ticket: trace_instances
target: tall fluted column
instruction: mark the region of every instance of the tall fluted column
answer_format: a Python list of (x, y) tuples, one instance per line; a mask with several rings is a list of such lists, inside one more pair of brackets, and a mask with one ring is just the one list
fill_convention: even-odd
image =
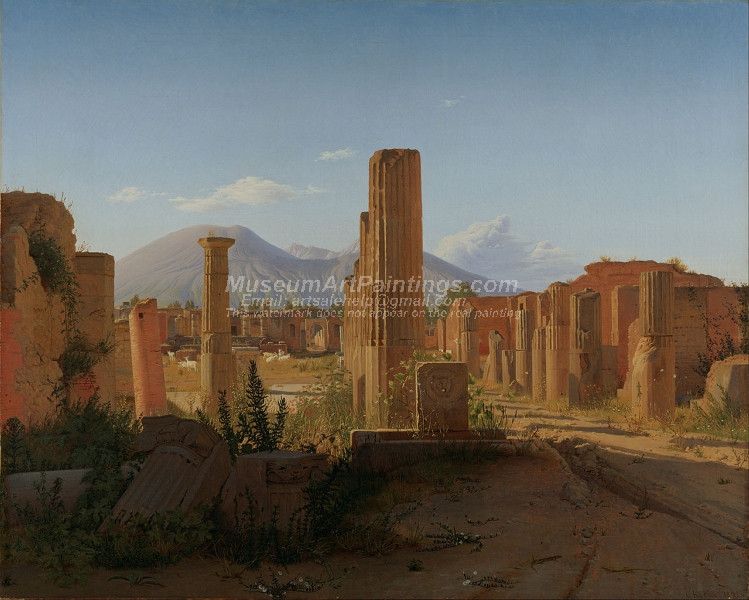
[(544, 401), (546, 398), (546, 327), (539, 327), (534, 330), (532, 342), (532, 396), (534, 401)]
[(601, 319), (601, 295), (597, 292), (587, 289), (571, 295), (571, 330), (569, 364), (569, 396), (571, 405), (579, 405), (590, 401), (602, 394), (601, 383), (602, 336)]
[(201, 388), (208, 397), (208, 410), (214, 413), (218, 407), (218, 393), (223, 390), (229, 393), (232, 383), (232, 354), (230, 321), (228, 312), (229, 308), (229, 295), (227, 287), (228, 273), (228, 250), (234, 243), (235, 239), (218, 237), (199, 238), (198, 243), (204, 248), (204, 276), (201, 341)]
[(369, 426), (413, 425), (409, 421), (415, 410), (415, 399), (411, 392), (388, 403), (384, 401), (389, 391), (389, 383), (401, 369), (401, 363), (411, 357), (414, 350), (424, 348), (425, 315), (423, 309), (422, 267), (423, 263), (420, 156), (417, 150), (392, 149), (377, 151), (370, 160), (369, 169), (370, 176), (368, 212), (362, 213), (360, 221), (360, 257), (355, 265), (354, 276), (346, 287), (344, 331), (348, 332), (345, 346), (346, 362), (352, 372), (354, 392), (354, 408), (359, 411), (363, 409)]
[(571, 289), (568, 283), (555, 282), (548, 288), (550, 308), (549, 324), (546, 329), (546, 387), (548, 400), (555, 401), (561, 398), (569, 399), (569, 343), (570, 303)]
[(648, 418), (672, 412), (675, 408), (675, 356), (673, 342), (674, 304), (674, 280), (672, 271), (649, 271), (640, 274), (639, 323), (641, 336), (633, 358), (632, 385), (631, 389), (634, 412)]
[(530, 395), (532, 387), (532, 373), (531, 350), (532, 338), (535, 325), (535, 310), (520, 310), (516, 321), (515, 364), (517, 385), (519, 394)]

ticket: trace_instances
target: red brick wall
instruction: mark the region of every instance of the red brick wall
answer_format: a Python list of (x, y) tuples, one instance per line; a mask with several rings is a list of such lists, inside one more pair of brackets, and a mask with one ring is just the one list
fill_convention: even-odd
[(699, 355), (708, 353), (707, 335), (716, 340), (727, 333), (738, 345), (739, 337), (739, 326), (730, 318), (729, 306), (736, 306), (739, 301), (736, 291), (731, 287), (713, 287), (709, 288), (676, 288), (675, 293), (674, 320), (674, 341), (676, 357), (677, 394), (700, 395), (706, 379), (695, 370), (699, 367)]
[(24, 397), (15, 389), (16, 373), (23, 365), (23, 347), (15, 338), (15, 326), (22, 318), (21, 311), (12, 309), (0, 310), (0, 369), (2, 373), (0, 380), (0, 424), (4, 424), (10, 417), (16, 417), (24, 421), (28, 420), (24, 410)]

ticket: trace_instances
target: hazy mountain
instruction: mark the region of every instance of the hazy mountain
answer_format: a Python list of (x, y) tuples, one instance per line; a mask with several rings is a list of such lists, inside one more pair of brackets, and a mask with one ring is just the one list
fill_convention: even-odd
[[(247, 228), (237, 225), (226, 227), (211, 225), (198, 225), (171, 233), (139, 249), (117, 261), (115, 273), (115, 302), (119, 304), (137, 294), (142, 298), (155, 297), (161, 307), (178, 300), (183, 304), (190, 299), (202, 305), (203, 273), (203, 248), (196, 242), (199, 238), (211, 235), (234, 238), (236, 243), (229, 249), (229, 264), (230, 284), (237, 288), (230, 293), (232, 306), (239, 306), (243, 299), (258, 298), (290, 299), (311, 297), (319, 299), (323, 307), (333, 298), (342, 299), (341, 284), (345, 277), (352, 274), (354, 261), (359, 257), (358, 241), (340, 252), (294, 244), (286, 251), (269, 243)], [(424, 253), (424, 279), (439, 282), (486, 280), (481, 276), (468, 272), (428, 253)], [(278, 295), (272, 288), (278, 280), (291, 290)]]
[(312, 246), (305, 246), (295, 243), (285, 249), (286, 252), (300, 259), (329, 259), (338, 256), (340, 253), (325, 249)]

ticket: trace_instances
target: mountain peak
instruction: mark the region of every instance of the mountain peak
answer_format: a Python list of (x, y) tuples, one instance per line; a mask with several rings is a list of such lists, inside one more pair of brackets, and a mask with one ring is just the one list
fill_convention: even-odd
[[(337, 283), (335, 297), (341, 299), (341, 282), (353, 272), (354, 261), (359, 257), (359, 241), (338, 252), (312, 246), (293, 244), (285, 250), (271, 244), (249, 229), (242, 226), (197, 225), (173, 232), (148, 244), (117, 261), (115, 272), (115, 302), (120, 303), (137, 294), (142, 298), (156, 297), (160, 306), (165, 306), (174, 301), (185, 303), (188, 299), (202, 305), (204, 253), (196, 240), (210, 235), (233, 238), (236, 242), (229, 250), (229, 272), (232, 284), (231, 305), (236, 307), (248, 299), (244, 293), (251, 292), (254, 300), (274, 296), (273, 285), (278, 281), (294, 286), (297, 282), (320, 282), (320, 293), (303, 294), (325, 302), (331, 300), (330, 288), (322, 290), (332, 276)], [(468, 272), (425, 252), (424, 257), (424, 280), (461, 281), (485, 280), (484, 277)], [(270, 282), (265, 290), (262, 286), (262, 282)]]

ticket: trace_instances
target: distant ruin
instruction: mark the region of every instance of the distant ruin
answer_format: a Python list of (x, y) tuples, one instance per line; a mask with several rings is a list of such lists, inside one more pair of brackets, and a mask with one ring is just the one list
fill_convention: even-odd
[[(718, 278), (707, 275), (677, 271), (672, 264), (652, 261), (593, 262), (585, 267), (586, 273), (569, 283), (555, 282), (544, 292), (527, 292), (514, 296), (460, 298), (452, 306), (447, 316), (437, 324), (437, 349), (457, 357), (462, 356), (458, 341), (468, 331), (464, 316), (470, 307), (476, 309), (478, 317), (478, 344), (486, 371), (496, 380), (495, 372), (504, 368), (502, 389), (507, 391), (508, 381), (514, 381), (513, 393), (520, 390), (538, 400), (545, 399), (584, 405), (603, 395), (616, 393), (631, 402), (637, 413), (653, 416), (703, 396), (706, 375), (700, 372), (715, 340), (729, 337), (738, 348), (747, 335), (735, 314), (742, 304), (741, 289), (724, 285)], [(493, 332), (498, 332), (504, 339), (501, 364), (495, 367), (490, 349)], [(524, 307), (535, 306), (530, 351), (530, 369), (527, 362), (528, 344), (522, 333), (529, 315)], [(657, 354), (665, 362), (656, 369), (652, 361)], [(669, 383), (656, 375), (670, 371)], [(518, 374), (518, 358), (527, 365)], [(526, 389), (528, 371), (531, 379), (530, 389)]]

